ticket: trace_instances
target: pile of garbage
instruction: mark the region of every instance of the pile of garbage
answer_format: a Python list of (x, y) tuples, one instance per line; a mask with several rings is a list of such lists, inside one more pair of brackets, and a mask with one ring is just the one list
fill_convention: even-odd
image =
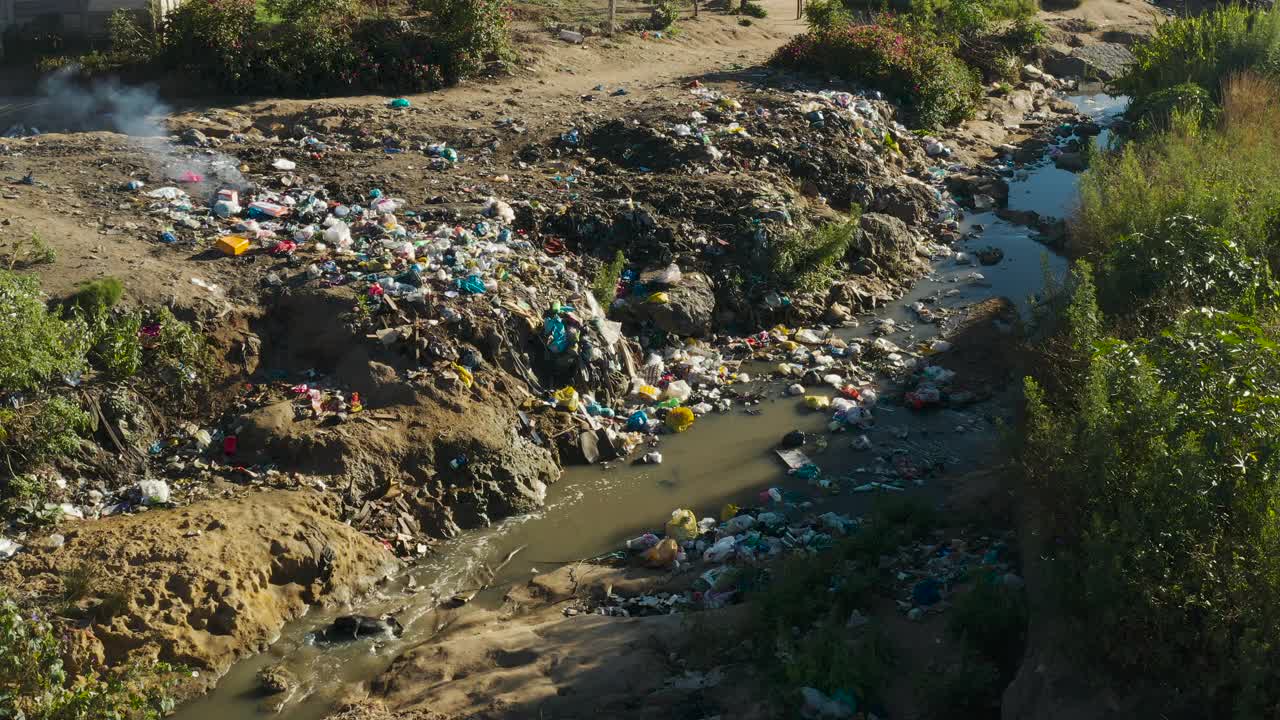
[(626, 553), (633, 561), (650, 568), (677, 571), (688, 567), (703, 570), (689, 589), (678, 592), (665, 592), (629, 597), (610, 594), (591, 610), (598, 614), (629, 617), (724, 607), (741, 599), (742, 593), (753, 588), (759, 570), (765, 563), (791, 552), (816, 552), (830, 548), (835, 540), (857, 528), (858, 520), (832, 512), (815, 515), (806, 513), (814, 504), (803, 494), (771, 488), (760, 494), (760, 506), (743, 510), (732, 504), (723, 507), (719, 520), (709, 517), (699, 519), (690, 509), (675, 509), (661, 532), (647, 532), (626, 542)]

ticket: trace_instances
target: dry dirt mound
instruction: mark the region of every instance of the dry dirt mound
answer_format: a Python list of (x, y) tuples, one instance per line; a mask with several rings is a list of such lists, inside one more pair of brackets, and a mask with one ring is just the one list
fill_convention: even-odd
[[(504, 613), (483, 612), (467, 615), (448, 631), (402, 654), (373, 684), (370, 696), (330, 720), (449, 720), (526, 717), (580, 717), (641, 718), (707, 717), (723, 712), (738, 718), (768, 717), (763, 698), (753, 697), (749, 671), (742, 667), (687, 674), (674, 659), (689, 646), (687, 619), (679, 614), (624, 618), (599, 615), (567, 616), (563, 609), (577, 599), (613, 592), (625, 595), (661, 587), (669, 581), (655, 572), (574, 565), (542, 576), (508, 594)], [(707, 613), (716, 627), (726, 632), (736, 632), (741, 607)]]
[[(66, 543), (58, 549), (26, 551), (0, 567), (0, 587), (61, 610), (77, 633), (81, 667), (155, 657), (203, 671), (196, 686), (209, 685), (237, 659), (266, 648), (285, 623), (302, 615), (310, 604), (347, 602), (371, 587), (395, 567), (395, 559), (382, 546), (337, 520), (321, 496), (307, 492), (267, 492), (232, 501), (198, 503), (179, 510), (158, 510), (86, 523), (65, 532)], [(81, 597), (65, 597), (74, 588)]]

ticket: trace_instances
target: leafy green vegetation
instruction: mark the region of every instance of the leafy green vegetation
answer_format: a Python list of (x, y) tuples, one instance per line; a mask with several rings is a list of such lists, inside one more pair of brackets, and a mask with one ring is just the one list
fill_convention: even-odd
[(1152, 303), (1176, 310), (1163, 300), (1183, 296), (1187, 302), (1209, 303), (1224, 309), (1239, 309), (1238, 302), (1255, 306), (1261, 293), (1269, 292), (1269, 269), (1280, 263), (1280, 119), (1275, 119), (1272, 104), (1280, 99), (1280, 87), (1253, 75), (1238, 75), (1224, 83), (1223, 108), (1215, 122), (1206, 126), (1196, 114), (1175, 113), (1169, 129), (1143, 136), (1143, 141), (1127, 143), (1121, 151), (1101, 154), (1081, 180), (1079, 209), (1072, 223), (1072, 239), (1078, 251), (1100, 269), (1101, 302), (1107, 312), (1117, 312), (1135, 298), (1143, 309), (1163, 312)]
[(683, 4), (680, 0), (656, 0), (650, 19), (650, 27), (655, 30), (667, 30), (673, 28), (680, 16)]
[(913, 123), (925, 128), (954, 124), (972, 116), (982, 92), (980, 80), (985, 77), (992, 80), (1011, 76), (1018, 66), (1017, 57), (1042, 39), (1042, 29), (1034, 20), (1036, 5), (1028, 0), (956, 0), (912, 3), (910, 11), (903, 15), (881, 14), (866, 22), (857, 18), (868, 9), (862, 3), (820, 0), (804, 9), (810, 32), (795, 37), (773, 56), (773, 64), (841, 76), (882, 91), (903, 105)]
[(175, 668), (162, 663), (147, 666), (135, 665), (102, 677), (90, 675), (72, 679), (63, 666), (63, 647), (51, 623), (34, 614), (27, 615), (10, 599), (0, 596), (0, 717), (30, 720), (159, 720), (174, 709), (172, 694), (179, 675)]
[(364, 3), (344, 0), (190, 0), (167, 14), (156, 32), (134, 13), (117, 13), (110, 24), (113, 67), (131, 66), (184, 71), (224, 92), (328, 95), (352, 91), (412, 92), (435, 89), (478, 72), (488, 60), (507, 60), (511, 54), (508, 39), (509, 10), (501, 0), (414, 0), (411, 13), (394, 17), (367, 9)]
[(881, 566), (881, 556), (893, 554), (901, 546), (926, 538), (936, 525), (938, 515), (932, 507), (915, 498), (890, 496), (879, 500), (870, 521), (830, 549), (814, 555), (792, 557), (760, 577), (760, 589), (749, 597), (753, 602), (752, 626), (748, 632), (762, 668), (789, 688), (811, 686), (831, 695), (841, 691), (854, 693), (860, 702), (879, 703), (896, 662), (882, 629), (874, 624), (852, 630), (846, 627), (853, 610), (868, 610), (877, 590), (888, 578)]
[(751, 0), (742, 0), (739, 8), (739, 12), (744, 15), (758, 19), (762, 19), (768, 17), (768, 11), (764, 6)]
[(855, 208), (853, 217), (844, 221), (827, 223), (811, 231), (798, 231), (787, 235), (778, 240), (771, 249), (770, 269), (773, 286), (789, 290), (794, 289), (806, 292), (815, 292), (826, 288), (838, 276), (836, 264), (844, 259), (857, 233), (859, 210)]
[(624, 253), (620, 250), (615, 253), (613, 261), (602, 265), (593, 276), (592, 285), (592, 293), (602, 308), (607, 309), (613, 302), (616, 296), (619, 282), (626, 267), (627, 261)]
[(1115, 89), (1133, 99), (1135, 108), (1141, 108), (1152, 94), (1189, 83), (1202, 89), (1211, 97), (1218, 97), (1223, 83), (1235, 73), (1246, 69), (1269, 76), (1280, 70), (1280, 10), (1251, 9), (1248, 5), (1221, 5), (1209, 12), (1178, 17), (1159, 24), (1152, 36), (1133, 47), (1134, 60), (1123, 75), (1115, 81)]
[(124, 295), (124, 283), (116, 277), (108, 277), (97, 280), (81, 283), (78, 290), (68, 298), (68, 304), (73, 305), (87, 312), (95, 312), (101, 309), (108, 309), (116, 305)]
[[(977, 74), (952, 54), (948, 47), (926, 35), (908, 33), (886, 24), (848, 24), (796, 36), (774, 55), (772, 63), (786, 67), (836, 75), (861, 82), (886, 94), (903, 105), (917, 126), (932, 127), (960, 122), (972, 115), (981, 91)], [(838, 12), (830, 16), (839, 20)]]
[[(1120, 152), (1102, 154), (1083, 178), (1073, 238), (1088, 262), (1078, 262), (1066, 287), (1057, 326), (1034, 376), (1025, 381), (1026, 410), (1021, 455), (1024, 473), (1042, 511), (1040, 533), (1054, 540), (1047, 560), (1057, 575), (1056, 597), (1075, 631), (1083, 664), (1095, 664), (1153, 701), (1146, 709), (1151, 716), (1268, 717), (1280, 713), (1280, 651), (1272, 638), (1280, 607), (1280, 537), (1275, 520), (1280, 509), (1280, 309), (1271, 275), (1280, 260), (1280, 123), (1271, 117), (1280, 94), (1270, 78), (1276, 15), (1228, 7), (1194, 18), (1170, 21), (1137, 54), (1139, 62), (1124, 81), (1139, 105), (1169, 91), (1184, 97)], [(1199, 90), (1186, 90), (1188, 77)]]
[[(45, 264), (53, 262), (56, 258), (56, 251), (50, 246), (37, 234), (34, 233), (27, 237), (11, 242), (4, 251), (7, 260), (4, 264), (8, 270), (12, 271), (16, 268), (24, 268), (39, 264)], [(0, 260), (4, 260), (4, 256), (0, 256)]]
[(958, 595), (948, 620), (948, 630), (973, 653), (999, 668), (1006, 680), (1011, 678), (1020, 664), (1025, 646), (1028, 613), (1025, 596), (1021, 589), (1005, 586), (1001, 577), (993, 573), (986, 573), (976, 578), (968, 591)]
[(23, 391), (32, 390), (60, 375), (77, 371), (83, 367), (86, 349), (83, 327), (76, 322), (66, 321), (48, 311), (36, 277), (0, 270), (0, 343), (0, 391)]
[[(0, 270), (0, 350), (0, 398), (7, 400), (0, 408), (0, 465), (14, 477), (41, 463), (75, 454), (83, 436), (94, 424), (92, 416), (84, 410), (72, 387), (84, 371), (93, 370), (106, 380), (143, 384), (160, 397), (186, 404), (197, 401), (193, 391), (206, 386), (213, 372), (213, 358), (205, 338), (164, 308), (151, 312), (113, 307), (123, 290), (118, 280), (97, 281), (81, 289), (61, 311), (50, 311), (35, 277)], [(1, 494), (12, 512), (22, 505), (31, 514), (42, 509), (11, 482)]]

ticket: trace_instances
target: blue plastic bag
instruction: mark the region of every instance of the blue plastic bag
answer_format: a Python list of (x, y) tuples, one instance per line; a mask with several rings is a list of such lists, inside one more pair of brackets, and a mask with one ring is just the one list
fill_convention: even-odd
[(483, 280), (477, 275), (473, 274), (464, 279), (459, 279), (458, 284), (459, 288), (471, 294), (481, 294), (485, 293), (485, 286)]
[(563, 320), (557, 316), (552, 316), (545, 319), (543, 332), (547, 345), (553, 352), (560, 353), (564, 352), (568, 346), (568, 341), (567, 332)]
[(629, 416), (626, 427), (628, 431), (634, 432), (646, 430), (648, 426), (649, 419), (647, 415), (644, 411), (640, 410)]

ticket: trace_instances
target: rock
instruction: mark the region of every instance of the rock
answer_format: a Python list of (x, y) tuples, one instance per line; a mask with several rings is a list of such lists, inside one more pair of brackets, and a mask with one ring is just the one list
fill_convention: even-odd
[(1099, 135), (1102, 129), (1098, 123), (1092, 122), (1083, 122), (1076, 125), (1074, 131), (1077, 136), (1082, 137), (1090, 137)]
[(1057, 219), (1048, 219), (1037, 222), (1036, 229), (1040, 234), (1036, 239), (1055, 249), (1061, 249), (1065, 246), (1067, 237), (1067, 224), (1065, 220)]
[(849, 308), (842, 304), (837, 302), (829, 306), (824, 315), (824, 321), (834, 325), (842, 324), (846, 322), (851, 318), (852, 314)]
[(190, 128), (181, 133), (181, 139), (184, 144), (196, 146), (203, 146), (208, 143), (208, 139), (206, 135), (197, 129)]
[(1056, 85), (1056, 79), (1050, 74), (1030, 64), (1022, 66), (1021, 73), (1024, 80), (1040, 82), (1051, 87)]
[(891, 262), (908, 257), (914, 249), (915, 244), (904, 221), (895, 216), (872, 212), (863, 214), (859, 220), (859, 228), (856, 234), (852, 248), (860, 258)]
[(680, 284), (666, 290), (669, 302), (660, 304), (646, 302), (644, 298), (635, 298), (621, 309), (635, 322), (650, 322), (661, 330), (681, 336), (703, 337), (712, 331), (715, 307), (715, 292), (711, 279), (705, 274), (697, 272), (684, 272)]
[(278, 694), (292, 691), (296, 687), (297, 681), (290, 670), (282, 664), (277, 664), (264, 667), (256, 675), (258, 686), (264, 693), (273, 694)]
[(103, 642), (89, 629), (76, 628), (63, 630), (60, 644), (61, 656), (65, 669), (74, 675), (84, 675), (101, 669), (107, 664)]
[(1071, 55), (1082, 60), (1087, 64), (1089, 77), (1104, 81), (1109, 81), (1121, 75), (1124, 71), (1125, 67), (1133, 61), (1133, 56), (1128, 47), (1122, 44), (1109, 42), (1089, 45), (1074, 49)]
[(1031, 210), (1018, 210), (1007, 208), (1001, 208), (996, 211), (996, 216), (1010, 223), (1027, 226), (1036, 226), (1041, 220), (1039, 214)]
[(1014, 158), (1015, 162), (1023, 164), (1036, 162), (1042, 157), (1048, 146), (1047, 141), (1040, 139), (1032, 139), (1023, 143), (1014, 154)]
[(855, 274), (865, 276), (873, 276), (880, 273), (880, 267), (874, 261), (869, 258), (859, 258), (853, 264), (851, 269)]
[(1089, 64), (1082, 58), (1067, 54), (1049, 58), (1044, 61), (1045, 70), (1059, 77), (1085, 77), (1089, 70)]
[(323, 634), (326, 641), (332, 642), (351, 641), (366, 637), (382, 636), (387, 637), (399, 637), (403, 632), (403, 628), (396, 618), (390, 615), (375, 617), (360, 615), (339, 616)]
[(922, 224), (934, 217), (941, 206), (941, 201), (936, 190), (927, 184), (908, 176), (901, 176), (895, 183), (877, 188), (870, 208), (873, 212), (891, 215), (906, 223), (914, 225)]
[(1054, 158), (1055, 167), (1072, 172), (1083, 172), (1086, 168), (1083, 155), (1078, 152), (1063, 152)]
[(992, 247), (986, 247), (979, 250), (975, 253), (978, 258), (980, 263), (985, 266), (997, 265), (1004, 257), (1004, 252), (1000, 248)]
[(978, 195), (988, 195), (1001, 206), (1007, 201), (1009, 190), (1008, 184), (1004, 179), (994, 175), (974, 173), (953, 174), (946, 177), (946, 186), (949, 191), (958, 198), (968, 200), (972, 204), (972, 198)]

